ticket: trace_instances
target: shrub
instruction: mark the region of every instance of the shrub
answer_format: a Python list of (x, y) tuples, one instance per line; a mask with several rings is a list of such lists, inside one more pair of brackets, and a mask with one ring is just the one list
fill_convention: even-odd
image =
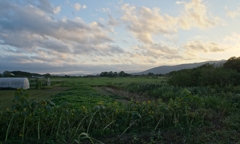
[(240, 75), (239, 73), (235, 71), (230, 69), (226, 69), (222, 67), (215, 67), (214, 65), (206, 64), (197, 68), (191, 69), (182, 70), (170, 73), (169, 76), (168, 83), (172, 85), (179, 86), (188, 86), (186, 87), (195, 86), (224, 86), (232, 84), (233, 85), (239, 85), (240, 83)]

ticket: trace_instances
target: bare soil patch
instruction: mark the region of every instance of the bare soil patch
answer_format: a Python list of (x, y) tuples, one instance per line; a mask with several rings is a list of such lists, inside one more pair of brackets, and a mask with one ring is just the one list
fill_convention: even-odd
[(116, 89), (108, 87), (93, 87), (93, 89), (94, 89), (99, 93), (105, 95), (115, 95), (121, 97), (122, 97), (122, 99), (118, 98), (119, 99), (115, 99), (120, 102), (127, 102), (131, 100), (132, 99), (134, 101), (145, 101), (149, 100), (148, 96), (140, 95), (135, 93), (131, 93), (127, 91)]

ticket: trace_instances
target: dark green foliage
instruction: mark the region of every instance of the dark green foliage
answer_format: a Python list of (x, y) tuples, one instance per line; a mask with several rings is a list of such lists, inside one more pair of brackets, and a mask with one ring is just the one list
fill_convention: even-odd
[(41, 89), (42, 87), (42, 80), (38, 78), (36, 78), (36, 83), (35, 88), (37, 89)]
[(47, 73), (43, 75), (45, 78), (50, 78), (51, 76), (51, 74)]
[(154, 76), (154, 73), (150, 72), (149, 71), (148, 76)]
[(10, 72), (13, 73), (15, 77), (28, 77), (37, 76), (41, 76), (41, 74), (35, 73), (26, 72), (22, 71), (14, 71)]
[(3, 74), (4, 77), (11, 77), (12, 75), (10, 71), (4, 71)]
[(120, 73), (109, 71), (111, 72), (101, 72), (100, 77), (125, 77), (132, 76), (130, 74), (123, 72), (125, 71), (118, 72)]
[(240, 57), (232, 57), (228, 59), (223, 65), (224, 68), (235, 70), (240, 73)]
[(222, 67), (215, 67), (214, 65), (206, 64), (197, 68), (191, 69), (187, 69), (174, 72), (171, 72), (169, 75), (168, 83), (172, 85), (183, 86), (188, 86), (186, 87), (195, 86), (214, 86), (216, 85), (221, 86), (225, 86), (230, 84), (235, 85), (239, 85), (240, 83), (240, 74), (235, 71), (230, 69), (226, 69)]

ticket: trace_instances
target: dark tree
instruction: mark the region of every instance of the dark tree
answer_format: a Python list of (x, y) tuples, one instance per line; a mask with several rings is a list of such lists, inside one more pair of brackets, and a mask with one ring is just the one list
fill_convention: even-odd
[(43, 77), (47, 78), (51, 77), (51, 74), (48, 73), (43, 75), (45, 76)]
[(240, 57), (232, 57), (228, 59), (223, 65), (224, 68), (235, 70), (240, 73)]
[(41, 74), (35, 73), (26, 72), (22, 71), (13, 71), (10, 73), (12, 73), (17, 77), (32, 77), (32, 76), (36, 77), (41, 76)]
[(4, 77), (11, 77), (11, 72), (9, 71), (4, 71), (3, 74)]
[(123, 71), (122, 70), (119, 74), (120, 77), (124, 77), (125, 76), (125, 72)]
[(235, 85), (239, 85), (240, 83), (240, 73), (231, 69), (227, 69), (222, 67), (216, 67), (213, 65), (209, 64), (205, 64), (197, 68), (190, 69), (186, 69), (173, 72), (169, 73), (168, 83), (172, 85), (185, 86), (189, 87), (194, 86), (213, 86), (217, 85), (220, 86), (225, 86), (230, 84)]
[(148, 76), (154, 76), (154, 73), (150, 72), (149, 71)]
[(119, 73), (115, 72), (113, 73), (114, 77), (117, 77), (119, 75), (117, 74)]
[(111, 72), (100, 72), (102, 73), (98, 76), (103, 77), (124, 77), (131, 76), (131, 75), (124, 72), (125, 71), (118, 72), (120, 73), (109, 71)]

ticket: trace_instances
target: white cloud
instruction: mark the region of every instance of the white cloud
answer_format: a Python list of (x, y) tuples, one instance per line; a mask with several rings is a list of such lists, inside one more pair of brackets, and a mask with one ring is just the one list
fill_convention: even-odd
[(84, 22), (82, 18), (80, 17), (75, 17), (75, 20), (80, 22)]
[(183, 11), (181, 16), (178, 19), (178, 24), (180, 24), (180, 27), (184, 29), (189, 29), (193, 27), (197, 27), (198, 28), (203, 29), (215, 26), (215, 25), (219, 24), (220, 20), (220, 18), (212, 16), (211, 17), (206, 6), (202, 1), (203, 0), (192, 0), (192, 1), (188, 3), (184, 3), (184, 11)]
[(184, 4), (186, 2), (182, 1), (177, 1), (176, 4)]
[(79, 3), (75, 3), (74, 6), (75, 10), (79, 11), (81, 9), (81, 5)]
[(198, 40), (194, 41), (190, 41), (185, 44), (184, 47), (184, 48), (188, 49), (186, 51), (190, 53), (197, 53), (202, 52), (206, 53), (213, 52), (221, 52), (225, 51), (224, 47), (223, 46), (218, 44), (219, 43), (211, 42), (196, 41)]
[[(94, 57), (111, 57), (119, 55), (125, 52), (123, 49), (117, 45), (112, 43), (114, 42), (112, 38), (108, 36), (109, 32), (100, 26), (97, 22), (93, 22), (89, 24), (84, 22), (81, 18), (76, 17), (74, 20), (65, 18), (64, 16), (63, 21), (54, 19), (54, 18), (49, 16), (49, 14), (42, 10), (33, 6), (8, 5), (9, 7), (5, 7), (6, 10), (0, 12), (0, 16), (10, 20), (5, 22), (0, 21), (0, 45), (4, 48), (1, 52), (9, 56), (13, 56), (28, 55), (32, 56), (31, 58), (27, 57), (24, 59), (27, 61), (40, 62), (45, 63), (49, 61), (53, 64), (59, 65), (64, 62), (69, 62), (74, 63), (85, 60), (83, 59), (91, 55)], [(12, 16), (11, 12), (16, 13)], [(14, 50), (8, 48), (10, 47), (14, 48)], [(6, 0), (5, 2), (7, 4), (9, 3)], [(0, 7), (1, 10), (1, 4)]]
[(75, 10), (78, 11), (82, 9), (86, 9), (88, 7), (86, 5), (82, 5), (78, 3), (75, 3), (74, 6)]
[(151, 9), (146, 7), (140, 7), (132, 6), (128, 4), (124, 4), (122, 7), (123, 12), (124, 10), (124, 14), (121, 18), (127, 25), (127, 30), (128, 30), (140, 41), (146, 43), (153, 43), (152, 36), (152, 34), (169, 33), (176, 32), (176, 27), (175, 29), (176, 24), (176, 20), (172, 17), (166, 14), (165, 15), (161, 15), (160, 13), (160, 9), (156, 8)]
[(212, 27), (220, 23), (220, 19), (210, 14), (207, 8), (201, 0), (192, 0), (189, 2), (176, 2), (179, 4), (183, 4), (184, 8), (179, 16), (175, 17), (171, 16), (167, 14), (162, 14), (159, 8), (153, 8), (151, 9), (147, 7), (138, 7), (128, 4), (122, 5), (122, 10), (124, 14), (121, 18), (127, 26), (127, 30), (131, 32), (138, 40), (144, 43), (152, 43), (154, 42), (152, 38), (153, 35), (157, 35), (162, 34), (166, 36), (171, 35), (175, 33), (180, 29), (188, 30), (192, 28), (206, 29), (207, 28)]
[(233, 33), (231, 34), (221, 38), (217, 41), (211, 41), (204, 39), (206, 40), (201, 40), (201, 38), (197, 38), (194, 40), (190, 40), (183, 45), (182, 47), (185, 51), (185, 53), (190, 55), (195, 56), (201, 54), (206, 54), (225, 53), (229, 53), (227, 54), (233, 53), (238, 51), (239, 53), (240, 41), (239, 43), (240, 35), (240, 34), (236, 33)]
[(54, 8), (53, 12), (55, 13), (53, 14), (56, 14), (60, 12), (61, 10), (61, 6), (57, 6), (59, 7)]
[(238, 16), (240, 16), (240, 7), (239, 7), (234, 11), (229, 11), (228, 8), (226, 8), (227, 12), (226, 12), (229, 17), (234, 18)]
[(67, 17), (63, 17), (62, 20), (62, 22), (65, 22), (63, 23), (67, 22)]
[(88, 6), (84, 5), (83, 4), (82, 9), (86, 9), (87, 7)]
[(102, 8), (100, 9), (96, 9), (96, 11), (107, 13), (110, 13), (112, 11), (108, 8)]

